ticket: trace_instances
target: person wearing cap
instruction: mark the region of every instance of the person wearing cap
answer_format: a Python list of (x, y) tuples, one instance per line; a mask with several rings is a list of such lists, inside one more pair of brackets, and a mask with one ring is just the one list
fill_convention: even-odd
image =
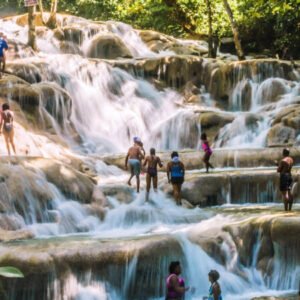
[(177, 205), (181, 205), (181, 187), (184, 181), (185, 169), (185, 168), (184, 164), (180, 161), (178, 152), (174, 151), (171, 155), (171, 160), (167, 165), (167, 171), (168, 183), (172, 183), (173, 189), (173, 194)]
[(137, 193), (139, 193), (140, 185), (141, 160), (145, 157), (144, 156), (140, 145), (141, 141), (138, 137), (134, 137), (133, 141), (134, 145), (133, 146), (129, 148), (127, 155), (125, 159), (125, 167), (126, 171), (128, 168), (128, 164), (129, 164), (131, 173), (130, 177), (127, 184), (131, 186), (131, 181), (134, 176), (136, 176), (137, 186)]
[(290, 152), (289, 149), (283, 149), (282, 156), (283, 154), (283, 158), (280, 162), (277, 169), (277, 172), (280, 173), (280, 190), (282, 194), (282, 197), (284, 204), (285, 211), (291, 211), (293, 203), (293, 197), (291, 191), (293, 181), (292, 178), (291, 172), (293, 165), (293, 160), (290, 156)]
[(0, 33), (0, 79), (2, 78), (2, 74), (5, 70), (6, 62), (6, 53), (5, 53), (8, 48), (8, 45), (5, 39), (4, 38), (2, 33)]

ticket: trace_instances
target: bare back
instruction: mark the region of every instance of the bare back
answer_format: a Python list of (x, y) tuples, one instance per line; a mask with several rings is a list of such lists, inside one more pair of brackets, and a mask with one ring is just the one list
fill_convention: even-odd
[(133, 145), (135, 146), (130, 147), (128, 151), (128, 158), (131, 159), (139, 159), (143, 158), (143, 153), (142, 155), (141, 148), (137, 145)]

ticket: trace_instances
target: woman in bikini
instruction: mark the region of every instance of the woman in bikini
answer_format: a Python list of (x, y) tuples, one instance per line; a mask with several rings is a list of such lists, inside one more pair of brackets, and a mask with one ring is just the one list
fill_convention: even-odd
[(6, 102), (5, 104), (2, 105), (1, 119), (0, 128), (0, 133), (3, 133), (9, 157), (11, 155), (10, 146), (12, 147), (14, 154), (16, 154), (15, 146), (14, 141), (14, 129), (13, 125), (14, 115), (9, 106)]

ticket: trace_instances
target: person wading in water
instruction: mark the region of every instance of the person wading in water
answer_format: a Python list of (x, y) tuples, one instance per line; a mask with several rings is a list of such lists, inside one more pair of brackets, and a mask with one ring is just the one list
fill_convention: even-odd
[(171, 155), (171, 162), (168, 163), (167, 167), (167, 171), (168, 183), (172, 183), (173, 189), (173, 194), (176, 201), (177, 205), (181, 205), (181, 187), (184, 181), (185, 169), (184, 164), (179, 160), (179, 156), (178, 152), (173, 151)]
[(151, 148), (150, 151), (150, 155), (146, 157), (143, 166), (147, 166), (146, 183), (146, 200), (147, 202), (149, 198), (149, 194), (151, 185), (151, 180), (152, 182), (154, 191), (157, 192), (158, 179), (157, 170), (157, 166), (159, 165), (160, 169), (163, 165), (159, 157), (157, 156), (154, 148)]
[(128, 181), (128, 185), (131, 185), (131, 181), (134, 176), (136, 176), (137, 186), (137, 193), (139, 193), (140, 185), (140, 179), (141, 165), (141, 161), (144, 157), (144, 155), (139, 144), (140, 143), (140, 139), (136, 137), (132, 140), (134, 141), (134, 145), (133, 146), (129, 148), (125, 161), (125, 167), (126, 171), (128, 167), (128, 162), (130, 166), (131, 175)]
[(185, 292), (189, 290), (190, 289), (189, 287), (185, 287), (185, 283), (183, 278), (179, 276), (181, 273), (181, 269), (180, 262), (178, 261), (174, 261), (170, 263), (169, 268), (169, 276), (167, 277), (166, 284), (167, 289), (166, 294), (166, 300), (183, 300), (184, 298)]
[(10, 146), (10, 144), (12, 148), (15, 155), (16, 151), (14, 141), (14, 127), (13, 125), (14, 115), (9, 106), (6, 102), (5, 104), (2, 105), (1, 119), (0, 128), (0, 134), (3, 133), (9, 157), (11, 155)]
[(205, 153), (203, 159), (202, 159), (205, 165), (206, 169), (206, 173), (210, 172), (209, 171), (209, 168), (214, 168), (210, 163), (209, 161), (212, 154), (213, 153), (209, 145), (209, 142), (208, 142), (206, 133), (202, 133), (201, 136), (201, 146)]
[(293, 180), (292, 182), (292, 177), (291, 172), (293, 165), (293, 160), (290, 156), (289, 157), (290, 153), (288, 149), (283, 149), (283, 158), (279, 164), (277, 170), (278, 173), (280, 173), (280, 191), (281, 191), (284, 204), (285, 211), (291, 211), (292, 209), (293, 201), (293, 197), (291, 191)]
[(209, 289), (209, 296), (205, 299), (212, 300), (222, 300), (221, 291), (220, 286), (217, 280), (220, 278), (219, 272), (215, 270), (211, 270), (208, 274), (209, 280), (211, 283), (211, 285)]

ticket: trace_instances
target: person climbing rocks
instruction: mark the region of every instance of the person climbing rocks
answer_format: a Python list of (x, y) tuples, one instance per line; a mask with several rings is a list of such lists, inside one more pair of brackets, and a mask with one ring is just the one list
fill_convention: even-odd
[(292, 209), (293, 201), (293, 197), (291, 191), (293, 181), (292, 178), (291, 172), (293, 165), (293, 160), (290, 156), (290, 152), (289, 149), (283, 149), (282, 156), (283, 154), (283, 158), (280, 162), (277, 169), (277, 172), (280, 173), (280, 185), (279, 187), (282, 194), (282, 197), (284, 204), (285, 211), (291, 211)]
[(219, 272), (215, 270), (211, 270), (208, 274), (209, 281), (211, 282), (211, 285), (209, 289), (209, 294), (208, 298), (205, 299), (209, 300), (222, 300), (221, 291), (220, 284), (219, 286), (218, 280), (220, 277)]
[(201, 146), (205, 153), (202, 160), (204, 162), (206, 169), (206, 173), (210, 172), (209, 171), (209, 168), (214, 168), (210, 163), (209, 161), (212, 154), (213, 153), (211, 148), (210, 148), (206, 133), (202, 133), (201, 136)]
[(172, 183), (173, 189), (173, 194), (177, 205), (181, 205), (181, 188), (184, 181), (185, 169), (185, 168), (184, 164), (180, 161), (178, 152), (174, 151), (171, 155), (171, 160), (167, 165), (167, 173), (168, 183)]
[(139, 193), (140, 187), (140, 179), (141, 165), (141, 161), (144, 157), (140, 144), (141, 140), (137, 137), (133, 137), (135, 138), (133, 140), (134, 144), (133, 146), (129, 148), (127, 155), (125, 159), (125, 168), (127, 171), (128, 167), (128, 162), (129, 164), (131, 174), (127, 184), (131, 186), (131, 181), (134, 176), (136, 176), (137, 188), (137, 193)]
[(12, 147), (14, 154), (16, 154), (16, 151), (14, 141), (14, 127), (13, 123), (14, 119), (14, 115), (10, 108), (9, 104), (5, 103), (2, 106), (1, 118), (0, 129), (0, 134), (3, 133), (9, 157), (11, 155), (10, 146)]
[(5, 39), (4, 38), (3, 34), (1, 32), (0, 37), (0, 80), (2, 77), (2, 73), (4, 73), (6, 64), (6, 50), (8, 50), (8, 45)]
[(143, 166), (146, 167), (147, 165), (146, 182), (146, 200), (147, 202), (149, 198), (149, 194), (151, 186), (151, 181), (155, 192), (157, 192), (158, 178), (157, 171), (157, 167), (158, 165), (161, 169), (163, 165), (163, 164), (158, 156), (156, 156), (156, 152), (154, 148), (150, 148), (150, 155), (146, 157)]
[(185, 287), (185, 283), (183, 278), (179, 276), (181, 273), (181, 266), (179, 261), (172, 261), (169, 266), (169, 274), (166, 280), (166, 300), (183, 300), (184, 298), (185, 293), (191, 288), (189, 287)]

